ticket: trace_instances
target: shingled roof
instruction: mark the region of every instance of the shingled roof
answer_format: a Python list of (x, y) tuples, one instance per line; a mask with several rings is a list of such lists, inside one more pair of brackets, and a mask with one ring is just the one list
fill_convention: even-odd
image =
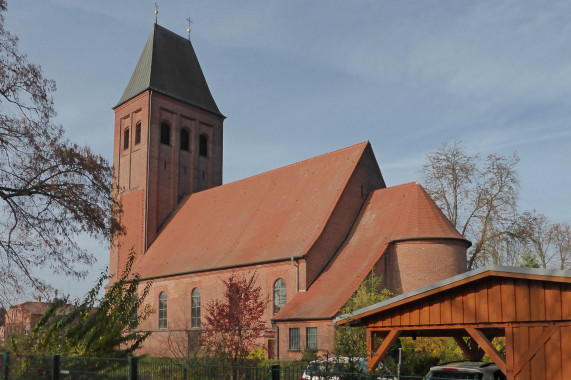
[(462, 237), (450, 223), (418, 182), (376, 190), (369, 197), (350, 235), (334, 258), (306, 292), (297, 293), (273, 319), (274, 321), (287, 320), (312, 320), (333, 318), (352, 295), (387, 249), (391, 242), (418, 239), (448, 239), (459, 240), (470, 246), (469, 241)]
[(217, 115), (223, 116), (219, 110), (210, 91), (190, 40), (184, 38), (155, 23), (130, 80), (123, 94), (116, 107), (147, 90), (152, 90), (172, 97), (181, 101), (195, 106)]
[(319, 237), (350, 178), (360, 161), (364, 159), (374, 159), (369, 143), (365, 142), (245, 179), (190, 195), (186, 198), (136, 265), (134, 271), (146, 279), (275, 261), (304, 256)]

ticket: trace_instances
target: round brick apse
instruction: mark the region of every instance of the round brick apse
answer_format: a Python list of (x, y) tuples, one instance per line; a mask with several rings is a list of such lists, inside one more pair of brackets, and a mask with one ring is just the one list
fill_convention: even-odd
[(414, 290), (462, 273), (466, 271), (467, 262), (466, 257), (466, 242), (455, 240), (436, 239), (434, 240), (409, 240), (393, 243), (390, 249), (390, 255), (392, 264), (389, 268), (392, 275), (390, 281), (395, 289), (399, 289), (404, 293)]

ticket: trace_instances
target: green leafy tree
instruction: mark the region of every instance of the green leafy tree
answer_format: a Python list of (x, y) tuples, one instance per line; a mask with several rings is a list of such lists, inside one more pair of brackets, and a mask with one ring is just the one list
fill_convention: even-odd
[(520, 266), (526, 268), (540, 268), (540, 265), (537, 259), (531, 252), (527, 251), (521, 257)]
[(126, 357), (131, 355), (151, 333), (138, 331), (137, 327), (151, 312), (150, 306), (143, 303), (149, 291), (151, 284), (147, 283), (141, 290), (140, 285), (140, 278), (137, 274), (131, 275), (131, 269), (136, 255), (132, 252), (121, 276), (118, 280), (112, 283), (102, 299), (99, 295), (103, 285), (108, 279), (106, 272), (102, 273), (95, 287), (89, 291), (86, 298), (71, 305), (64, 299), (55, 299), (45, 313), (32, 330), (31, 334), (24, 342), (13, 342), (14, 351), (26, 354), (57, 354), (71, 356), (102, 357)]
[[(372, 270), (359, 287), (355, 293), (347, 302), (340, 311), (340, 315), (348, 314), (365, 307), (391, 298), (394, 295), (388, 290), (382, 288), (382, 277), (375, 274)], [(353, 327), (349, 323), (343, 326), (336, 326), (335, 331), (335, 341), (334, 354), (338, 357), (358, 358), (359, 357), (364, 358), (367, 356), (366, 337), (366, 331), (365, 327)]]

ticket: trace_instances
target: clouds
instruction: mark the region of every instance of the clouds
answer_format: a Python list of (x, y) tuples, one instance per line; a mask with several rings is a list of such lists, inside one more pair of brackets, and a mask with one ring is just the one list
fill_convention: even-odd
[[(159, 2), (159, 24), (185, 36), (187, 16), (193, 19), (191, 39), (218, 106), (228, 118), (225, 123), (224, 182), (228, 182), (366, 140), (370, 140), (387, 184), (393, 185), (416, 180), (424, 157), (445, 141), (460, 140), (472, 151), (508, 154), (519, 152), (522, 207), (543, 211), (556, 220), (569, 220), (571, 209), (568, 199), (571, 157), (571, 4), (566, 1), (426, 1), (330, 0), (176, 0)], [(87, 2), (71, 0), (11, 0), (7, 17), (10, 29), (21, 37), (23, 50), (44, 67), (45, 75), (58, 81), (57, 106), (60, 120), (72, 138), (112, 158), (113, 107), (127, 84), (154, 21), (154, 0), (134, 0)]]

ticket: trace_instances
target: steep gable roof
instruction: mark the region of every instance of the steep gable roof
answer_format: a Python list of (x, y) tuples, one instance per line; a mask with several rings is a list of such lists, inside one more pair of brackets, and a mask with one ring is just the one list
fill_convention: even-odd
[(158, 25), (155, 23), (130, 80), (123, 94), (116, 107), (122, 104), (146, 90), (153, 90), (208, 111), (214, 114), (222, 116), (212, 96), (206, 81), (194, 50), (190, 41)]
[(193, 194), (187, 197), (134, 268), (143, 278), (152, 278), (282, 260), (305, 255), (321, 233), (359, 161), (372, 156), (363, 154), (370, 146), (368, 142), (359, 144), (242, 180)]
[(386, 250), (391, 242), (412, 239), (452, 239), (462, 241), (468, 245), (471, 244), (458, 233), (418, 183), (410, 183), (403, 185), (376, 190), (369, 197), (350, 235), (334, 258), (306, 292), (297, 293), (273, 319), (277, 321), (284, 320), (329, 319), (335, 316), (341, 308), (353, 294)]

